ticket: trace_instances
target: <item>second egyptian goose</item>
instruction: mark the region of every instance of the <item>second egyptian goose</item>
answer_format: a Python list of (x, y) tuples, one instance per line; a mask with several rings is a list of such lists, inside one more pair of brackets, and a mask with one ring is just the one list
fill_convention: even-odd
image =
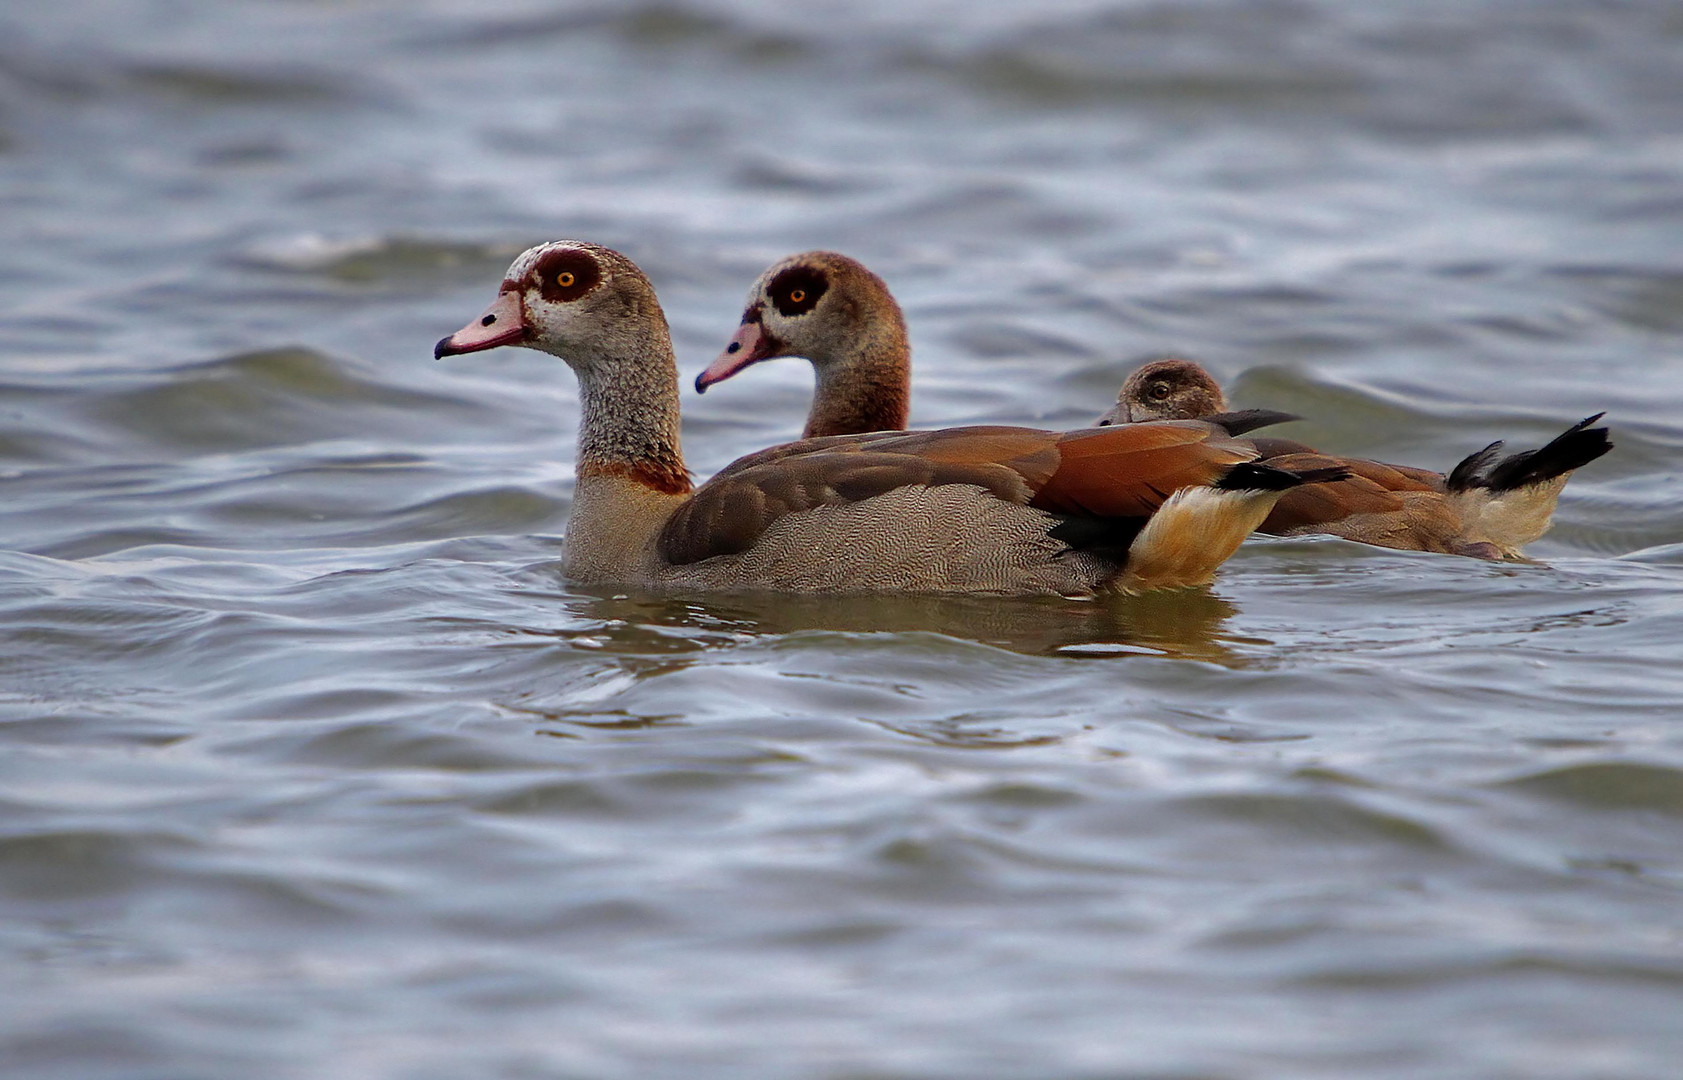
[[(806, 439), (738, 459), (701, 487), (692, 486), (680, 452), (677, 374), (666, 320), (647, 277), (624, 255), (583, 241), (559, 241), (531, 248), (514, 261), (486, 312), (435, 346), (438, 358), (516, 344), (563, 358), (577, 376), (582, 402), (576, 466), (577, 482), (563, 561), (563, 569), (578, 582), (709, 589), (754, 588), (822, 592), (883, 590), (1088, 596), (1107, 588), (1130, 591), (1204, 584), (1287, 489), (1343, 477), (1343, 469), (1300, 475), (1257, 464), (1255, 448), (1202, 421), (1169, 421), (1061, 433), (1014, 427), (974, 427)], [(773, 295), (797, 310), (822, 294), (795, 287)]]

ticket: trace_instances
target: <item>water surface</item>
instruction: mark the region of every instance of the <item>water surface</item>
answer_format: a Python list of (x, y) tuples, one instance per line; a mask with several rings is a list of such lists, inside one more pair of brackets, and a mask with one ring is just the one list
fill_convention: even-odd
[[(1415, 3), (1062, 0), (1056, 3), (349, 3), (67, 2), (0, 13), (0, 956), (0, 1069), (9, 1077), (1029, 1078), (1670, 1077), (1683, 1050), (1683, 497), (1673, 464), (1683, 446), (1683, 17), (1665, 0)], [(915, 422), (1080, 425), (1100, 413), (1137, 360), (1168, 349), (1203, 358), (1247, 404), (1308, 414), (1293, 434), (1329, 449), (1443, 468), (1494, 438), (1530, 446), (1606, 409), (1618, 449), (1573, 478), (1535, 566), (1496, 566), (1311, 539), (1250, 541), (1208, 592), (1100, 602), (650, 596), (573, 588), (559, 575), (578, 401), (562, 364), (515, 349), (433, 363), (430, 344), (481, 310), (514, 253), (563, 235), (621, 247), (651, 274), (690, 377), (728, 340), (750, 281), (775, 257), (821, 245), (866, 259), (905, 303), (916, 351)], [(799, 430), (811, 375), (787, 361), (686, 400), (685, 448), (698, 475)]]

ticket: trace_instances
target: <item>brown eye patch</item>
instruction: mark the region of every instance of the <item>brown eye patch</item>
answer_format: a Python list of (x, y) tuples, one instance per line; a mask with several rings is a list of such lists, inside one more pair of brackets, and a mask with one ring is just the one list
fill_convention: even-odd
[(594, 257), (585, 251), (563, 249), (547, 253), (540, 258), (530, 272), (536, 279), (543, 299), (554, 302), (565, 302), (577, 300), (592, 290), (601, 280), (601, 269)]
[(803, 314), (812, 310), (823, 296), (828, 287), (827, 275), (822, 270), (807, 266), (793, 266), (778, 273), (769, 284), (766, 291), (773, 304), (782, 315), (786, 317)]

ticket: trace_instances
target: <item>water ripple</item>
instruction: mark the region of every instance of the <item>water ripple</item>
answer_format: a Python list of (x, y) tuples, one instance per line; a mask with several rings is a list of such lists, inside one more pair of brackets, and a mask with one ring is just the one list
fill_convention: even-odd
[[(1683, 504), (1676, 498), (1680, 23), (1672, 0), (1431, 3), (868, 0), (804, 8), (742, 0), (235, 5), (68, 0), (0, 14), (0, 963), (0, 1057), (17, 1076), (1115, 1076), (1670, 1076), (1678, 1059), (1679, 852)], [(1498, 437), (1523, 448), (1605, 409), (1617, 450), (1575, 475), (1532, 565), (1494, 565), (1309, 538), (1248, 541), (1209, 590), (1087, 603), (895, 596), (822, 599), (573, 588), (558, 571), (579, 402), (565, 366), (525, 349), (432, 362), (431, 344), (481, 309), (515, 251), (566, 234), (625, 249), (657, 285), (687, 378), (728, 340), (753, 275), (786, 252), (833, 247), (865, 258), (902, 300), (916, 351), (917, 422), (1088, 423), (1139, 358), (1170, 350), (1208, 362), (1240, 403), (1308, 416), (1281, 432), (1333, 450), (1442, 469)], [(684, 447), (698, 475), (799, 430), (811, 378), (794, 360), (685, 401)]]

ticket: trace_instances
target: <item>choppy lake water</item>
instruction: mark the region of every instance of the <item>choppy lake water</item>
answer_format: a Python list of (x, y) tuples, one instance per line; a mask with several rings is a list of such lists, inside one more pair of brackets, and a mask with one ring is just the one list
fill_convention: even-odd
[[(0, 9), (0, 961), (0, 1073), (9, 1078), (1025, 1078), (1673, 1077), (1683, 1057), (1683, 117), (1683, 12), (1673, 0), (852, 3), (269, 2), (69, 0)], [(1235, 379), (1238, 401), (1309, 414), (1294, 434), (1329, 449), (1443, 468), (1495, 437), (1531, 445), (1606, 409), (1618, 448), (1573, 479), (1536, 566), (1500, 566), (1309, 540), (1249, 542), (1207, 593), (1102, 603), (663, 597), (574, 590), (555, 569), (569, 501), (576, 394), (560, 363), (519, 349), (433, 363), (431, 343), (480, 311), (514, 252), (565, 235), (621, 247), (651, 274), (690, 377), (728, 340), (750, 281), (774, 257), (820, 245), (861, 256), (905, 302), (917, 354), (914, 420), (1078, 425), (1096, 416), (1140, 357), (1176, 349)], [(699, 475), (799, 430), (811, 375), (787, 361), (687, 400), (686, 452)]]

